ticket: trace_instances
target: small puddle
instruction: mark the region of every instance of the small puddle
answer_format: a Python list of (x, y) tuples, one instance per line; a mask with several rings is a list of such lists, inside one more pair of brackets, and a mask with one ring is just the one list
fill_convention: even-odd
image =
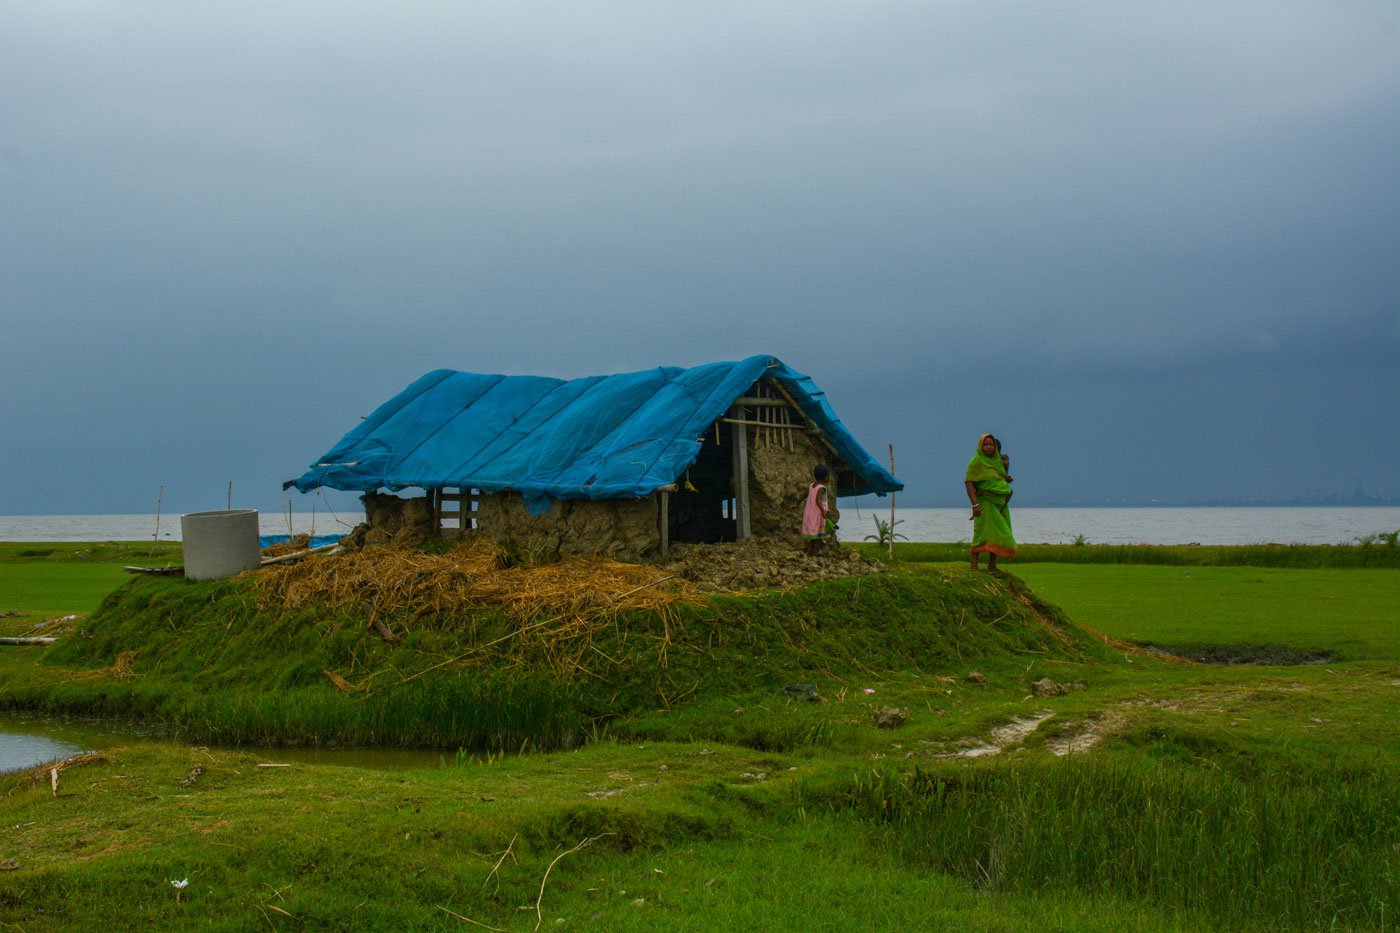
[[(115, 723), (21, 716), (0, 712), (0, 773), (21, 771), (90, 751), (99, 751), (160, 740), (138, 726)], [(355, 767), (377, 770), (404, 770), (432, 768), (456, 761), (456, 752), (437, 750), (382, 748), (249, 747), (235, 750), (254, 755), (267, 763), (312, 764)]]
[(75, 756), (84, 750), (79, 746), (51, 739), (44, 736), (0, 731), (0, 774), (11, 771), (16, 771)]
[(1337, 657), (1325, 651), (1263, 645), (1158, 645), (1144, 642), (1137, 645), (1152, 653), (1209, 664), (1230, 666), (1237, 665), (1289, 666), (1329, 664), (1336, 662)]
[(29, 717), (0, 712), (0, 773), (17, 771), (68, 758), (86, 751), (100, 751), (118, 744), (127, 744), (143, 740), (144, 736), (133, 729), (123, 732), (110, 724), (92, 723), (43, 717)]

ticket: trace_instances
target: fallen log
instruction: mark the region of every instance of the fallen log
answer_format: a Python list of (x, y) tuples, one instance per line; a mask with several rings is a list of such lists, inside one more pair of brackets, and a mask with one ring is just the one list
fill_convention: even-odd
[(260, 565), (264, 567), (299, 559), (311, 555), (329, 551), (340, 547), (340, 543), (337, 542), (314, 548), (276, 557), (263, 558)]
[(55, 637), (39, 636), (31, 636), (29, 637), (0, 637), (0, 645), (26, 646), (39, 645), (51, 645), (57, 640)]

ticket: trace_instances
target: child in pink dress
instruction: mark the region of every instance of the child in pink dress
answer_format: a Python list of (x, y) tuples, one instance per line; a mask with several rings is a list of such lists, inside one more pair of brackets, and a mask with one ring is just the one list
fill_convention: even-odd
[(809, 556), (819, 556), (824, 542), (829, 538), (834, 538), (835, 524), (830, 517), (831, 507), (827, 484), (831, 475), (830, 468), (824, 464), (818, 464), (814, 469), (814, 482), (810, 483), (802, 519), (802, 536), (805, 542), (804, 555)]

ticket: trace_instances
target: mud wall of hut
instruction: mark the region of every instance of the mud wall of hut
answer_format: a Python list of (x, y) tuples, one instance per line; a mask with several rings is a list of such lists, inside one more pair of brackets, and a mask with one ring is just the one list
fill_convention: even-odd
[(475, 518), (480, 532), (498, 538), (508, 534), (519, 545), (538, 557), (549, 558), (586, 554), (633, 560), (658, 554), (660, 547), (659, 506), (655, 497), (627, 500), (556, 500), (546, 513), (536, 516), (528, 514), (520, 495), (509, 492), (479, 496)]
[(754, 536), (799, 542), (801, 533), (801, 520), (809, 485), (813, 480), (813, 468), (824, 461), (821, 451), (804, 434), (791, 448), (779, 438), (776, 442), (765, 439), (761, 430), (750, 429), (748, 458), (750, 478), (750, 529)]
[(356, 550), (366, 547), (389, 546), (414, 546), (439, 535), (426, 497), (408, 498), (377, 492), (368, 492), (361, 497), (367, 521), (360, 524), (342, 542), (343, 547)]

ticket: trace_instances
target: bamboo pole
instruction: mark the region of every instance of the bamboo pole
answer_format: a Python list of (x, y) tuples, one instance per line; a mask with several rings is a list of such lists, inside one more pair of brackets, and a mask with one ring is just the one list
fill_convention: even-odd
[[(723, 417), (717, 420), (727, 423), (767, 428), (772, 427), (768, 422), (727, 417)], [(775, 426), (790, 429), (803, 429), (801, 425), (782, 424)]]
[(835, 468), (835, 463), (841, 459), (839, 454), (825, 434), (801, 409), (791, 394), (779, 383), (771, 380), (771, 385), (787, 400), (792, 408), (797, 411), (808, 426), (808, 433), (816, 438), (831, 454), (834, 459), (831, 465)]
[[(334, 542), (329, 544), (276, 557), (266, 558), (261, 559), (260, 566), (269, 566), (284, 563), (315, 554), (319, 554), (340, 547), (339, 542)], [(142, 568), (134, 568), (139, 570)]]
[(669, 492), (663, 489), (659, 491), (659, 519), (660, 541), (660, 552), (662, 559), (666, 559), (669, 554)]
[(155, 532), (153, 538), (153, 544), (159, 542), (159, 531), (161, 514), (161, 510), (163, 498), (163, 484), (159, 487), (156, 515)]
[(128, 573), (140, 573), (156, 575), (168, 575), (172, 576), (183, 575), (184, 571), (183, 566), (155, 567), (124, 566), (123, 570)]
[(751, 535), (749, 504), (747, 429), (743, 423), (734, 423), (731, 428), (734, 439), (734, 479), (736, 503), (735, 513), (736, 525), (736, 540), (747, 540)]
[(776, 433), (772, 426), (776, 419), (775, 418), (776, 413), (770, 408), (764, 406), (755, 409), (755, 415), (761, 419), (765, 424), (764, 431), (764, 447), (772, 447)]
[[(888, 555), (892, 561), (893, 555), (894, 536), (895, 522), (895, 498), (896, 494), (893, 490), (890, 495), (891, 506), (890, 511), (890, 529)], [(889, 445), (890, 469), (891, 475), (894, 476), (894, 456), (892, 442)]]

